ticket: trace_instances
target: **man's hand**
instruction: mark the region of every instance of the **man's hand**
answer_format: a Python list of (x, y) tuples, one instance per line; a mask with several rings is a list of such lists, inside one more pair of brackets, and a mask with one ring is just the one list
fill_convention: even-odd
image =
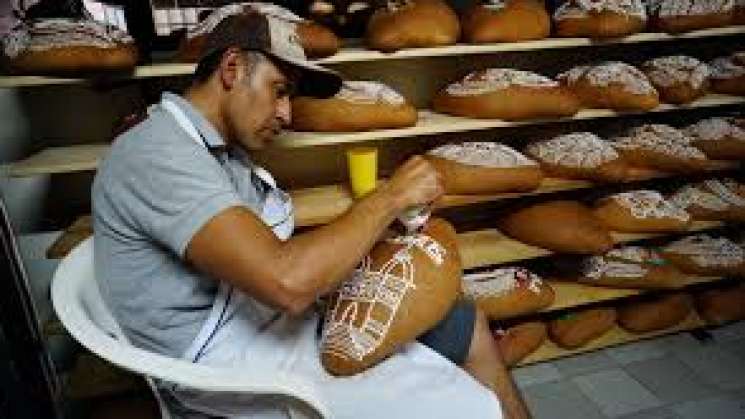
[(394, 172), (386, 186), (392, 197), (398, 211), (402, 211), (413, 206), (429, 204), (444, 194), (444, 188), (440, 175), (432, 165), (420, 156), (414, 156), (408, 160)]

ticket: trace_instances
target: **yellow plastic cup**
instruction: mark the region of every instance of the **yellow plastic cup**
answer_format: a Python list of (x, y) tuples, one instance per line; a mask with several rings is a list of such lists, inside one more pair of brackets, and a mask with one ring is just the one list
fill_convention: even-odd
[(373, 147), (357, 147), (347, 150), (347, 159), (350, 182), (355, 199), (361, 198), (374, 190), (377, 184), (377, 149)]

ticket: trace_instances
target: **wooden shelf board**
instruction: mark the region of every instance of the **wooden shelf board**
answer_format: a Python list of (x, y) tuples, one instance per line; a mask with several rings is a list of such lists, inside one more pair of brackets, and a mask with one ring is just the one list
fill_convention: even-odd
[(100, 160), (105, 155), (109, 148), (109, 144), (85, 144), (83, 145), (78, 145), (48, 148), (23, 160), (1, 166), (0, 170), (4, 175), (14, 177), (20, 177), (47, 174), (63, 173), (83, 171), (96, 169)]
[[(618, 112), (606, 109), (587, 109), (581, 111), (573, 117), (554, 119), (542, 119), (511, 122), (493, 119), (475, 119), (451, 116), (434, 112), (430, 110), (420, 110), (418, 123), (412, 127), (349, 133), (285, 132), (274, 141), (273, 145), (288, 148), (294, 148), (325, 145), (346, 144), (359, 142), (391, 140), (409, 137), (440, 134), (544, 124), (553, 122), (575, 120), (587, 120), (637, 114), (646, 112)], [(648, 112), (653, 113), (665, 112), (681, 109), (694, 109), (745, 103), (745, 97), (712, 94), (686, 105), (677, 105), (663, 104)]]
[(632, 342), (690, 330), (696, 329), (707, 325), (694, 311), (686, 320), (671, 328), (644, 334), (634, 334), (627, 332), (618, 326), (616, 326), (604, 335), (585, 346), (574, 350), (568, 350), (560, 348), (548, 339), (538, 350), (527, 357), (518, 365), (521, 366), (552, 360), (565, 357)]
[[(458, 242), (464, 269), (470, 269), (487, 266), (516, 262), (551, 255), (551, 251), (533, 246), (511, 239), (494, 228), (458, 234)], [(614, 241), (618, 244), (663, 236), (665, 234), (639, 234), (617, 233), (612, 233)], [(722, 222), (699, 221), (694, 223), (688, 231), (695, 232), (724, 226)]]

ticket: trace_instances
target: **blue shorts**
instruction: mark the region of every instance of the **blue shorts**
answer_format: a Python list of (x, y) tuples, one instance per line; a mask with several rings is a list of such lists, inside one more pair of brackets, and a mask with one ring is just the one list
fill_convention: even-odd
[(457, 365), (463, 364), (467, 358), (469, 352), (475, 324), (476, 314), (476, 309), (472, 302), (461, 300), (456, 303), (444, 319), (434, 327), (420, 336), (417, 340), (437, 352)]

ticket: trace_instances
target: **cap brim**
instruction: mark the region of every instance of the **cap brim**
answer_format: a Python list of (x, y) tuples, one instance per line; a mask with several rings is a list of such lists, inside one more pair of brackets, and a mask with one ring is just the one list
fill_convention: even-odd
[(297, 88), (297, 94), (304, 96), (309, 96), (323, 98), (331, 97), (339, 91), (342, 85), (342, 79), (341, 75), (334, 71), (308, 61), (275, 55), (268, 51), (266, 52), (274, 58), (300, 71), (300, 78)]

